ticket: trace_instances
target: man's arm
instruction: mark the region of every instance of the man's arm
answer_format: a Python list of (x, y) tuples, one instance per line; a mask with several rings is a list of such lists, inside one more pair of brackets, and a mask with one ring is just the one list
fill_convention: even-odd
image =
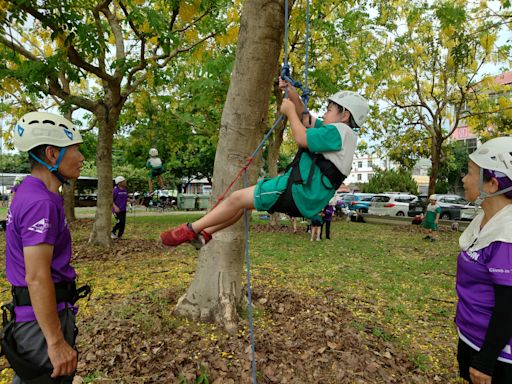
[(47, 342), (49, 359), (54, 369), (52, 375), (53, 378), (72, 374), (76, 370), (77, 364), (77, 352), (67, 343), (62, 332), (60, 320), (58, 316), (57, 309), (54, 283), (51, 276), (51, 263), (54, 249), (53, 245), (47, 244), (39, 244), (35, 246), (24, 247), (24, 255), (26, 274), (26, 280), (33, 309), (39, 326)]

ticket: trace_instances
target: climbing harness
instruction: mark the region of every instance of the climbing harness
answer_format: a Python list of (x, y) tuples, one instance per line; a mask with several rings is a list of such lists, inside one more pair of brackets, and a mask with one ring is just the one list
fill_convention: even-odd
[[(4, 355), (15, 372), (26, 384), (50, 384), (58, 382), (50, 377), (53, 368), (40, 367), (27, 360), (18, 353), (16, 342), (13, 335), (15, 322), (15, 306), (31, 306), (31, 302), (28, 289), (27, 287), (11, 286), (12, 301), (1, 306), (2, 314), (2, 323), (3, 327), (1, 337), (1, 350), (0, 355)], [(56, 303), (65, 302), (74, 305), (79, 299), (87, 297), (91, 291), (91, 287), (87, 284), (78, 288), (77, 289), (75, 281), (70, 282), (63, 282), (55, 284)]]

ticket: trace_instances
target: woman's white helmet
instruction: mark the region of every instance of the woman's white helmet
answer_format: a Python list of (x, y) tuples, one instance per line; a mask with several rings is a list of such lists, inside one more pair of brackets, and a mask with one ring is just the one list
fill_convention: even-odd
[(512, 180), (512, 136), (502, 137), (492, 139), (486, 142), (479, 148), (476, 151), (469, 155), (469, 158), (481, 168), (500, 172), (502, 173)]
[(329, 101), (331, 101), (347, 109), (351, 114), (354, 121), (358, 127), (361, 127), (367, 119), (369, 111), (369, 107), (368, 103), (361, 95), (356, 92), (350, 91), (340, 91), (329, 97)]
[(83, 142), (80, 132), (69, 120), (61, 116), (45, 112), (31, 112), (22, 116), (15, 127), (14, 134), (14, 146), (21, 151), (28, 151), (40, 145), (51, 145), (57, 147), (66, 147)]
[(126, 180), (123, 176), (117, 176), (114, 180), (116, 185), (117, 185), (122, 182)]
[(152, 157), (154, 157), (158, 156), (158, 150), (155, 148), (151, 148), (149, 151), (149, 155)]
[(474, 203), (477, 208), (486, 198), (504, 194), (512, 190), (512, 186), (499, 190), (491, 195), (483, 191), (483, 184), (484, 170), (490, 170), (500, 174), (505, 175), (508, 179), (512, 180), (512, 137), (508, 136), (509, 137), (501, 137), (489, 140), (469, 156), (472, 161), (480, 167), (480, 179), (479, 186), (480, 194)]

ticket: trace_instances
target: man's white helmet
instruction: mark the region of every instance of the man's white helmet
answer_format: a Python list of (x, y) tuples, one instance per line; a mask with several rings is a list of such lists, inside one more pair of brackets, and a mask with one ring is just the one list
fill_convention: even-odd
[(151, 148), (149, 151), (149, 155), (152, 157), (154, 157), (158, 156), (158, 150), (155, 148)]
[(429, 200), (437, 201), (437, 195), (433, 194), (432, 193), (429, 197)]
[(123, 176), (117, 176), (114, 180), (116, 185), (126, 180)]
[(476, 151), (469, 155), (469, 158), (481, 168), (500, 172), (506, 175), (510, 179), (512, 180), (512, 139), (511, 135), (506, 137), (501, 137), (492, 139), (486, 142), (479, 148)]
[(31, 112), (24, 115), (18, 122), (15, 127), (14, 134), (14, 146), (21, 151), (29, 151), (37, 146), (45, 144), (57, 147), (66, 147), (83, 142), (80, 132), (69, 120), (61, 116), (45, 112)]
[(351, 114), (354, 121), (358, 127), (361, 127), (367, 119), (369, 111), (369, 106), (367, 101), (359, 94), (355, 92), (349, 91), (340, 91), (330, 96), (329, 100), (347, 109)]

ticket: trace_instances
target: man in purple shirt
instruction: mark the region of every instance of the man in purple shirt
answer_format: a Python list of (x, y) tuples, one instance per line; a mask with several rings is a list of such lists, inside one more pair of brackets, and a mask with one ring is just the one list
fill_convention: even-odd
[(476, 151), (469, 156), (468, 172), (463, 181), (466, 198), (482, 208), (482, 212), (473, 220), (461, 236), (459, 242), (461, 249), (457, 264), (456, 286), (458, 301), (455, 322), (458, 328), (459, 340), (457, 355), (461, 377), (475, 384), (512, 384), (512, 184), (512, 137), (502, 137), (487, 141)]
[(112, 211), (117, 221), (115, 225), (112, 230), (111, 237), (114, 239), (120, 239), (124, 233), (126, 220), (127, 200), (128, 200), (127, 183), (126, 179), (122, 176), (117, 176), (114, 181), (116, 185), (113, 191), (113, 204)]
[(31, 165), (31, 175), (26, 177), (18, 188), (8, 211), (6, 231), (6, 274), (13, 291), (13, 318), (7, 327), (8, 331), (2, 343), (8, 359), (16, 373), (13, 383), (20, 384), (35, 378), (47, 378), (48, 382), (71, 383), (77, 366), (77, 353), (75, 349), (75, 309), (73, 305), (76, 300), (75, 271), (70, 263), (72, 253), (70, 232), (65, 217), (62, 197), (57, 193), (62, 184), (79, 177), (84, 158), (78, 149), (83, 140), (77, 128), (69, 120), (57, 115), (40, 112), (32, 112), (23, 116), (17, 124), (14, 133), (14, 145), (18, 150), (28, 152)]

